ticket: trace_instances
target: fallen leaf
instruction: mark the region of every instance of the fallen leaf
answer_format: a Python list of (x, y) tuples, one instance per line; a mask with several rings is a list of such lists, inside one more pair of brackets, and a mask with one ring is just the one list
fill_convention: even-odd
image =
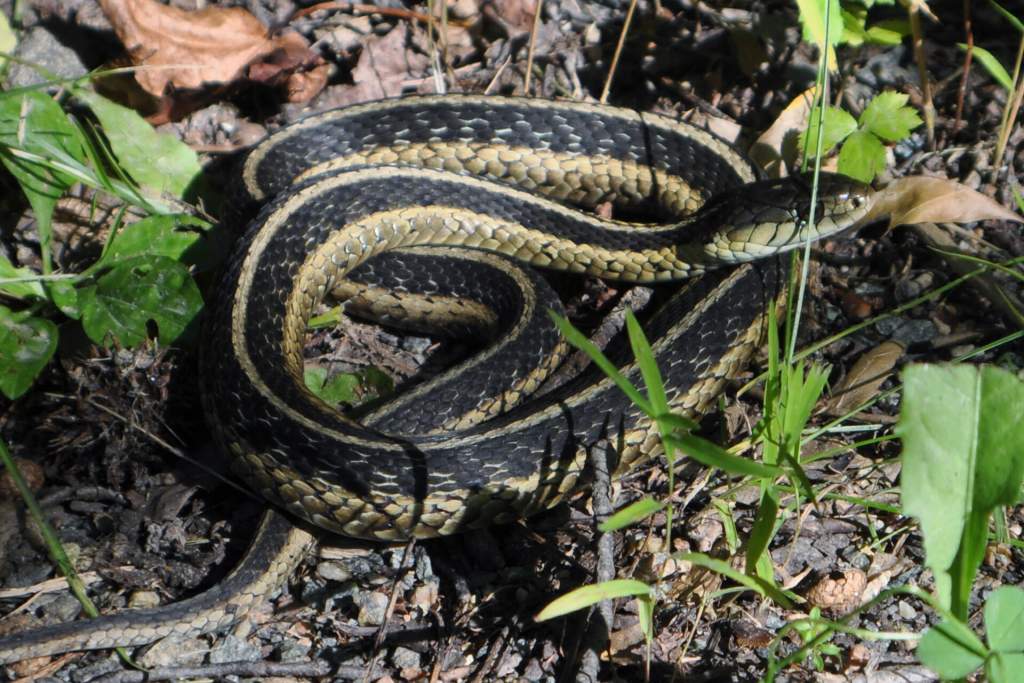
[(411, 49), (415, 36), (408, 25), (400, 24), (383, 36), (371, 36), (365, 43), (357, 63), (351, 73), (355, 86), (348, 87), (331, 101), (333, 107), (396, 96), (402, 93), (406, 82), (422, 76), (429, 65), (429, 59), (424, 52)]
[(532, 26), (537, 5), (536, 0), (493, 0), (485, 5), (485, 10), (489, 10), (494, 13), (504, 26), (511, 36), (526, 34), (530, 32)]
[(947, 179), (917, 176), (900, 179), (875, 194), (870, 214), (865, 219), (865, 223), (888, 215), (890, 219), (890, 226), (940, 222), (964, 223), (991, 219), (1024, 222), (1023, 218), (992, 199), (963, 185)]
[[(135, 73), (135, 78), (144, 90), (158, 97), (164, 96), (170, 86), (176, 89), (194, 90), (233, 82), (247, 75), (256, 80), (280, 77), (282, 72), (303, 68), (317, 68), (323, 63), (300, 35), (290, 32), (270, 37), (266, 26), (244, 8), (208, 7), (194, 11), (187, 11), (151, 0), (100, 0), (100, 4), (134, 63), (142, 68)], [(310, 88), (297, 88), (305, 97)]]
[(844, 415), (873, 398), (881, 385), (886, 379), (905, 352), (903, 345), (895, 341), (886, 341), (871, 349), (859, 357), (849, 372), (835, 387), (825, 409), (830, 415)]
[(749, 157), (762, 167), (770, 178), (778, 178), (787, 176), (787, 165), (795, 164), (799, 136), (806, 126), (816, 93), (816, 87), (812, 87), (797, 96), (790, 102), (773, 123), (752, 145), (749, 150)]

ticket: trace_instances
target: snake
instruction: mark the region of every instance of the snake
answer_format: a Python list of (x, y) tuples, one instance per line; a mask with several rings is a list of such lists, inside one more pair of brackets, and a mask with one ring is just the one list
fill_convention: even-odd
[[(869, 213), (871, 188), (844, 176), (821, 173), (815, 206), (807, 175), (765, 180), (753, 162), (707, 131), (667, 116), (590, 103), (492, 96), (443, 95), (376, 101), (315, 114), (280, 129), (248, 152), (233, 190), (232, 221), (252, 216), (206, 312), (200, 367), (204, 411), (220, 448), (249, 487), (271, 504), (245, 556), (227, 578), (202, 594), (170, 605), (46, 627), (0, 638), (0, 663), (74, 650), (140, 645), (170, 634), (189, 636), (225, 628), (282, 583), (309, 550), (313, 536), (292, 518), (344, 536), (390, 541), (435, 537), (522, 518), (556, 505), (588, 482), (588, 455), (600, 448), (618, 476), (662, 451), (657, 427), (605, 374), (593, 366), (540, 396), (531, 395), (557, 364), (565, 345), (546, 316), (554, 301), (536, 267), (665, 289), (659, 308), (643, 322), (673, 411), (694, 417), (704, 413), (761, 342), (765, 312), (776, 304), (783, 281), (779, 254), (852, 227)], [(378, 315), (412, 306), (386, 293), (398, 289), (412, 300), (436, 303), (447, 318), (468, 299), (466, 318), (491, 330), (481, 353), (398, 398), (359, 420), (322, 401), (302, 381), (308, 320), (335, 295), (378, 302)], [(641, 373), (625, 342), (612, 342), (607, 351), (623, 377), (642, 386)], [(605, 217), (610, 211), (621, 216), (656, 216), (656, 223)]]

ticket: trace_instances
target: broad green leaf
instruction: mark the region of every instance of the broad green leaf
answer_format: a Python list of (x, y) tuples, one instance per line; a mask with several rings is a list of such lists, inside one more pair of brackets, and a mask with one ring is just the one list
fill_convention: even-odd
[(663, 509), (663, 504), (649, 497), (645, 497), (619, 510), (599, 525), (599, 530), (604, 533), (615, 531), (635, 523)]
[[(857, 122), (847, 111), (833, 107), (826, 107), (824, 117), (824, 128), (822, 132), (822, 155), (826, 155), (840, 142), (845, 139), (857, 129)], [(815, 156), (818, 131), (818, 123), (820, 116), (820, 108), (814, 107), (811, 112), (807, 129), (801, 134), (800, 141), (801, 149), (806, 150), (805, 154), (809, 157)]]
[(906, 138), (913, 129), (921, 125), (922, 121), (915, 110), (905, 105), (908, 100), (908, 95), (892, 91), (888, 91), (879, 94), (872, 99), (861, 115), (859, 121), (860, 127), (873, 133), (884, 140), (895, 142)]
[(1014, 505), (1024, 472), (1024, 431), (1018, 427), (1024, 420), (1024, 384), (1012, 374), (994, 367), (911, 365), (903, 373), (904, 397), (896, 432), (903, 442), (901, 491), (903, 512), (920, 520), (928, 566), (932, 569), (940, 602), (945, 607), (953, 606), (955, 613), (963, 614), (972, 579), (985, 547), (988, 513), (998, 505)]
[(1024, 590), (1015, 586), (1003, 586), (992, 592), (988, 597), (984, 606), (984, 619), (987, 641), (991, 649), (1006, 652), (1024, 652)]
[(44, 271), (48, 273), (52, 235), (52, 215), (57, 199), (72, 185), (73, 179), (66, 174), (20, 156), (19, 150), (51, 159), (51, 149), (57, 149), (73, 159), (82, 161), (84, 157), (79, 131), (70, 123), (59, 105), (41, 91), (29, 90), (17, 96), (0, 96), (0, 160), (18, 181), (34, 212), (40, 237)]
[(357, 375), (349, 373), (339, 373), (329, 376), (327, 370), (323, 368), (312, 367), (304, 369), (304, 381), (307, 387), (317, 396), (330, 405), (335, 406), (342, 404), (352, 404), (356, 402), (357, 393), (360, 383), (360, 379)]
[(35, 379), (48, 362), (57, 348), (58, 330), (54, 323), (44, 318), (19, 316), (6, 307), (0, 306), (0, 391), (9, 399), (14, 399), (22, 395), (32, 384)]
[(901, 43), (903, 39), (911, 34), (911, 30), (909, 22), (904, 19), (891, 19), (880, 21), (867, 28), (866, 34), (868, 42), (881, 45), (896, 45)]
[(921, 662), (944, 679), (957, 679), (962, 678), (973, 672), (983, 664), (987, 652), (985, 646), (967, 626), (958, 621), (944, 620), (939, 624), (928, 629), (918, 644), (917, 655)]
[(691, 434), (682, 434), (678, 433), (665, 437), (665, 441), (672, 444), (672, 446), (706, 466), (715, 467), (734, 475), (773, 478), (783, 474), (781, 469), (762, 464), (751, 459), (734, 455), (717, 445), (704, 439)]
[(821, 49), (828, 48), (828, 60), (830, 71), (834, 71), (836, 67), (836, 60), (834, 48), (839, 42), (843, 34), (843, 19), (840, 12), (840, 3), (836, 0), (797, 0), (800, 19), (803, 30), (803, 39), (816, 45)]
[(88, 336), (97, 344), (108, 344), (115, 340), (125, 346), (136, 346), (148, 336), (150, 321), (156, 323), (159, 341), (166, 345), (176, 342), (186, 334), (195, 333), (194, 324), (202, 307), (202, 299), (198, 289), (185, 266), (165, 257), (140, 257), (129, 261), (120, 262), (99, 278), (95, 284), (81, 288), (82, 324)]
[(867, 35), (865, 27), (867, 15), (867, 8), (859, 4), (853, 4), (852, 6), (841, 8), (841, 14), (843, 21), (843, 28), (842, 43), (856, 47), (862, 44), (866, 39)]
[(4, 254), (0, 253), (0, 292), (19, 299), (31, 297), (44, 298), (46, 294), (39, 280), (28, 280), (24, 278), (34, 278), (39, 274), (28, 268), (16, 268)]
[(595, 584), (583, 586), (557, 598), (550, 603), (534, 618), (538, 621), (542, 621), (565, 615), (598, 603), (604, 600), (633, 596), (649, 596), (651, 589), (646, 583), (637, 580), (627, 579), (618, 579)]
[[(1013, 92), (1013, 84), (1011, 76), (995, 56), (987, 50), (979, 46), (975, 45), (972, 49), (974, 56), (994, 80), (1008, 92)], [(963, 43), (956, 43), (961, 50), (966, 51), (968, 46)]]
[(158, 195), (168, 193), (177, 198), (182, 198), (188, 188), (200, 177), (202, 170), (195, 152), (180, 140), (169, 134), (159, 133), (133, 110), (113, 102), (92, 91), (81, 89), (76, 91), (76, 96), (87, 104), (96, 116), (116, 158), (126, 172), (139, 184), (150, 189)]
[(75, 281), (70, 279), (62, 279), (50, 281), (44, 283), (44, 288), (51, 301), (66, 315), (70, 318), (78, 320), (81, 315), (81, 311), (78, 300), (78, 291), (75, 286)]
[(867, 183), (871, 182), (886, 167), (886, 151), (884, 146), (877, 136), (867, 131), (859, 130), (849, 136), (840, 151), (838, 162), (838, 168), (839, 172)]
[(314, 394), (330, 405), (337, 406), (342, 404), (357, 405), (391, 393), (395, 387), (390, 377), (375, 367), (369, 367), (357, 373), (337, 373), (330, 376), (325, 368), (311, 367), (304, 370), (304, 383)]
[(673, 555), (675, 559), (704, 567), (724, 576), (745, 587), (773, 600), (781, 606), (787, 609), (791, 609), (793, 604), (789, 597), (776, 587), (758, 577), (748, 575), (738, 571), (726, 562), (708, 556), (702, 553), (691, 553), (680, 553)]
[(192, 265), (200, 264), (210, 266), (209, 259), (204, 259), (203, 248), (204, 231), (208, 230), (209, 224), (202, 220), (185, 214), (153, 215), (130, 225), (122, 227), (108, 245), (95, 267), (102, 268), (111, 266), (115, 263), (141, 256), (163, 256)]
[(1020, 683), (1022, 672), (1024, 672), (1024, 653), (1016, 652), (1012, 653), (1000, 652), (993, 652), (985, 663), (986, 676), (989, 683)]

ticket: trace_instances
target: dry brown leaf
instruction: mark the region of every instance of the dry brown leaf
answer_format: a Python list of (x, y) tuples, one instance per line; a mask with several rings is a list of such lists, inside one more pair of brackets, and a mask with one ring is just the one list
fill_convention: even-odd
[(413, 29), (406, 25), (400, 24), (383, 36), (371, 36), (365, 43), (356, 66), (352, 69), (352, 76), (355, 86), (347, 88), (332, 99), (332, 105), (338, 106), (395, 96), (402, 93), (405, 83), (421, 76), (429, 65), (429, 58), (421, 51), (411, 49), (410, 45), (416, 36)]
[[(100, 4), (135, 64), (146, 67), (136, 72), (135, 78), (146, 91), (158, 97), (164, 96), (169, 84), (177, 89), (194, 90), (208, 86), (229, 83), (246, 75), (245, 68), (269, 56), (274, 63), (288, 63), (293, 70), (297, 65), (312, 66), (319, 61), (300, 36), (288, 33), (274, 37), (269, 36), (266, 27), (252, 14), (241, 8), (208, 7), (197, 11), (188, 11), (161, 4), (155, 0), (100, 0)], [(276, 76), (282, 68), (271, 69)]]
[(1022, 218), (990, 198), (961, 184), (945, 179), (918, 176), (900, 179), (875, 194), (871, 211), (865, 222), (890, 215), (890, 226), (937, 222), (964, 223), (991, 219), (1024, 222)]
[(776, 178), (787, 176), (787, 164), (794, 163), (799, 134), (805, 127), (816, 93), (816, 87), (813, 86), (792, 100), (773, 123), (754, 143), (749, 150), (749, 157), (764, 169), (769, 177)]
[(886, 341), (871, 349), (859, 357), (845, 377), (836, 385), (826, 405), (826, 411), (833, 415), (844, 415), (860, 406), (876, 395), (880, 386), (890, 374), (896, 364), (902, 357), (905, 351), (903, 345), (895, 341)]
[(529, 33), (533, 23), (533, 19), (537, 4), (536, 0), (494, 0), (484, 5), (484, 10), (493, 13), (504, 26), (511, 36)]

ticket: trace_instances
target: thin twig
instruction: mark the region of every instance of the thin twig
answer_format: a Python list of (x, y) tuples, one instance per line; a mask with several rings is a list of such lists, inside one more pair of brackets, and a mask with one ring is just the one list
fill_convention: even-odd
[(927, 71), (923, 43), (923, 31), (921, 25), (921, 13), (918, 3), (911, 1), (908, 7), (908, 12), (912, 36), (912, 45), (920, 81), (922, 96), (922, 108), (924, 115), (928, 145), (929, 149), (935, 149), (935, 110), (932, 95), (930, 80)]
[[(321, 660), (303, 662), (281, 662), (253, 661), (231, 662), (191, 667), (167, 667), (151, 669), (147, 671), (127, 670), (92, 679), (91, 683), (150, 683), (158, 681), (198, 678), (222, 679), (228, 676), (253, 677), (275, 677), (314, 678), (331, 676), (336, 679), (357, 680), (367, 673), (367, 668), (358, 666), (341, 666), (333, 669), (328, 662)], [(379, 677), (382, 673), (378, 670), (372, 674)]]
[(971, 0), (963, 0), (964, 26), (966, 44), (965, 59), (958, 92), (957, 97), (957, 105), (955, 119), (953, 124), (952, 131), (954, 135), (961, 125), (966, 89), (973, 57), (973, 49), (974, 45), (970, 11)]
[[(584, 650), (576, 677), (577, 683), (592, 683), (597, 680), (600, 666), (601, 654), (607, 648), (614, 614), (612, 600), (602, 600), (590, 615), (587, 631), (584, 637)], [(589, 460), (594, 476), (592, 495), (595, 527), (612, 515), (613, 509), (611, 497), (611, 479), (608, 463), (610, 449), (594, 448), (590, 450)], [(597, 547), (598, 555), (595, 580), (598, 584), (615, 578), (614, 553), (614, 532), (600, 533)]]
[(637, 0), (631, 0), (611, 63), (609, 69), (602, 92), (600, 99), (600, 103), (605, 104), (608, 98), (621, 53), (623, 49), (626, 39), (637, 4)]
[(540, 23), (540, 18), (543, 7), (543, 0), (536, 0), (536, 7), (532, 25), (529, 43), (525, 79), (524, 77), (523, 94), (529, 97), (530, 91), (531, 79), (533, 68), (536, 41)]

